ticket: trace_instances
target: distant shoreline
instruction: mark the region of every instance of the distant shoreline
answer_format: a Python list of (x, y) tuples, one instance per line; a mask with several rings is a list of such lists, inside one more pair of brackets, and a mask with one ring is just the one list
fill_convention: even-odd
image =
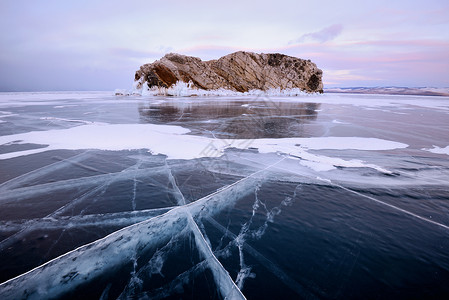
[(340, 93), (363, 94), (374, 94), (397, 95), (401, 95), (424, 96), (449, 96), (449, 88), (422, 88), (392, 87), (355, 87), (351, 88), (330, 88), (324, 89), (324, 93)]

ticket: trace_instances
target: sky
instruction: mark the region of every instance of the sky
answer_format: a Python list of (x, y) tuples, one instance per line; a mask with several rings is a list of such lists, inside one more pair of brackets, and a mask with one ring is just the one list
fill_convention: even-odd
[(324, 87), (394, 86), (417, 87), (449, 87), (449, 1), (445, 0), (391, 0), (361, 1), (357, 0), (323, 1), (257, 0), (198, 1), (78, 0), (0, 0), (0, 91), (107, 90), (119, 88), (131, 89), (135, 71), (143, 64), (152, 62), (171, 52), (199, 57), (203, 60), (216, 59), (224, 55), (241, 50), (262, 53), (281, 53), (314, 61), (323, 71)]

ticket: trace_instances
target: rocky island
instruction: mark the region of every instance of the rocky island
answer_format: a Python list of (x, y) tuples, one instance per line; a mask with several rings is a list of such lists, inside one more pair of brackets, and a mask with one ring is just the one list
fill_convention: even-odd
[(172, 53), (167, 54), (159, 60), (152, 63), (142, 65), (135, 75), (135, 85), (137, 89), (142, 89), (146, 84), (149, 89), (156, 88), (169, 88), (179, 82), (189, 83), (190, 88), (205, 90), (213, 90), (224, 89), (242, 93), (254, 90), (266, 91), (272, 89), (297, 89), (309, 93), (323, 92), (322, 71), (311, 61), (277, 53), (271, 54), (260, 54), (249, 52), (240, 51), (222, 57), (216, 60), (203, 61), (199, 58)]

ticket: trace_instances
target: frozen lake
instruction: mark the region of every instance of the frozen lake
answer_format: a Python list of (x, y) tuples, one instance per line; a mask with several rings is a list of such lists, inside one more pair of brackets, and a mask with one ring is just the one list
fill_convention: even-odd
[(58, 93), (0, 93), (0, 299), (30, 298), (167, 299), (393, 299), (401, 298), (449, 299), (449, 97), (330, 94), (293, 97), (248, 96), (244, 97), (118, 97), (109, 92), (62, 92)]

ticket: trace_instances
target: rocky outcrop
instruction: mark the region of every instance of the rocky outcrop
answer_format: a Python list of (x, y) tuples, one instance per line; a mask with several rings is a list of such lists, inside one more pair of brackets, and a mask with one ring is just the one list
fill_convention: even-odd
[(153, 63), (142, 65), (135, 75), (135, 80), (139, 89), (146, 82), (149, 88), (156, 87), (163, 87), (168, 88), (179, 81), (191, 83), (193, 87), (206, 90), (227, 89), (240, 92), (245, 92), (256, 89), (265, 90), (272, 88), (288, 89), (297, 88), (307, 92), (323, 92), (322, 72), (313, 62), (277, 53), (273, 54), (261, 54), (240, 51), (222, 57), (217, 60), (203, 61), (199, 58), (172, 53), (166, 55)]

